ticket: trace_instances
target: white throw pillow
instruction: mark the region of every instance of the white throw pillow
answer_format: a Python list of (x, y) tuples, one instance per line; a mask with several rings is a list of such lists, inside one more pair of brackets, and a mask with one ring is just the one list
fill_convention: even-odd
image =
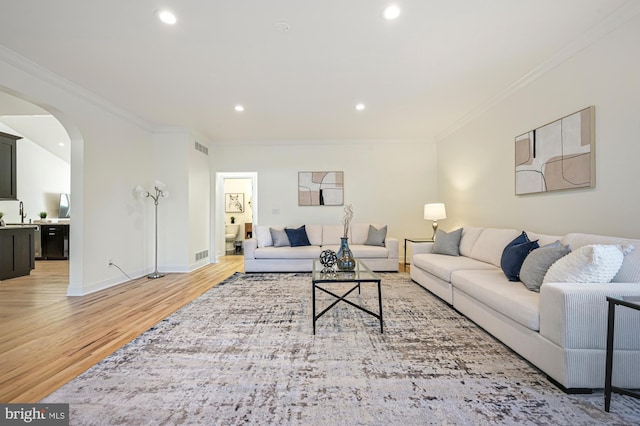
[(254, 227), (255, 235), (256, 241), (257, 239), (258, 248), (273, 246), (273, 241), (271, 235), (269, 226), (262, 226), (258, 225), (260, 226)]
[(633, 250), (633, 246), (629, 245), (597, 245), (586, 245), (581, 247), (561, 258), (551, 265), (543, 279), (543, 283), (554, 282), (599, 283), (608, 283), (614, 278), (622, 265), (625, 255)]

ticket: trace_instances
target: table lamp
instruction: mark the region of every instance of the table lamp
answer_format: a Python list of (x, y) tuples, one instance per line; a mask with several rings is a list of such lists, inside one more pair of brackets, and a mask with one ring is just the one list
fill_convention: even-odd
[(429, 204), (424, 204), (424, 219), (433, 221), (432, 225), (433, 229), (433, 239), (435, 240), (436, 233), (438, 226), (437, 220), (446, 219), (446, 211), (444, 203), (433, 203)]

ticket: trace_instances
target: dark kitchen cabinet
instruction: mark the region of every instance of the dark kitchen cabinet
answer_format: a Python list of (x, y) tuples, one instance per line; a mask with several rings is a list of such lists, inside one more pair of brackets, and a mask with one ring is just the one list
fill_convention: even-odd
[(16, 141), (22, 138), (20, 137), (1, 132), (0, 133), (0, 200), (17, 200), (16, 160)]
[(41, 232), (41, 259), (46, 260), (64, 260), (68, 259), (69, 241), (69, 224), (40, 224)]
[(34, 242), (34, 228), (24, 227), (0, 227), (0, 280), (8, 279), (21, 276), (29, 275), (31, 271), (35, 267)]

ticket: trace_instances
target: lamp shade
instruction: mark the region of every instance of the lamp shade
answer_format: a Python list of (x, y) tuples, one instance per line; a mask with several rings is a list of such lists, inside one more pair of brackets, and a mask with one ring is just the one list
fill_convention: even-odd
[(446, 211), (444, 203), (434, 203), (430, 204), (424, 204), (424, 220), (435, 220), (446, 219)]
[(142, 186), (138, 185), (134, 188), (133, 193), (134, 191), (134, 196), (138, 198), (142, 198), (145, 197), (146, 192)]

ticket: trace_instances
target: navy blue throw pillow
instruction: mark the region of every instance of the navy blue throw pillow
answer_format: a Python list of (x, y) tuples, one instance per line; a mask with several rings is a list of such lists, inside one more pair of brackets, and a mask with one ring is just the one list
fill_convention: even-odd
[(523, 231), (521, 235), (508, 244), (503, 251), (501, 259), (501, 267), (509, 281), (519, 281), (520, 270), (525, 259), (532, 250), (539, 248), (539, 245), (537, 241), (531, 242), (525, 232)]
[(510, 247), (524, 243), (530, 242), (530, 240), (527, 235), (525, 231), (522, 231), (522, 233), (508, 244), (505, 248), (505, 250)]
[(308, 238), (306, 231), (305, 224), (299, 228), (295, 229), (285, 228), (285, 231), (290, 242), (291, 247), (304, 246), (309, 246), (311, 245)]

